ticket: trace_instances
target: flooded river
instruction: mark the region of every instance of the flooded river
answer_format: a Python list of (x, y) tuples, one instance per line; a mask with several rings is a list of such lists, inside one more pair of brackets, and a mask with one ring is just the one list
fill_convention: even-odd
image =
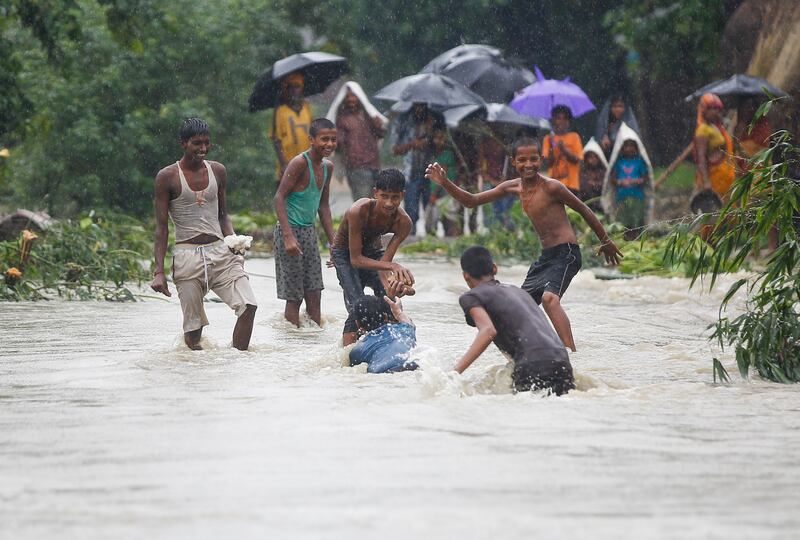
[[(705, 338), (728, 280), (709, 295), (688, 292), (686, 279), (597, 280), (586, 270), (576, 277), (565, 299), (579, 351), (571, 356), (580, 389), (560, 398), (510, 393), (507, 363), (494, 347), (460, 378), (448, 372), (475, 334), (464, 322), (456, 298), (466, 289), (456, 265), (444, 262), (410, 261), (419, 283), (419, 295), (404, 302), (418, 329), (420, 372), (369, 376), (363, 369), (342, 367), (338, 341), (345, 314), (334, 272), (325, 268), (324, 329), (290, 330), (281, 320), (282, 307), (274, 294), (273, 260), (247, 261), (260, 303), (251, 353), (228, 349), (234, 317), (224, 304), (208, 303), (207, 351), (187, 352), (180, 339), (180, 310), (176, 298), (127, 304), (66, 302), (4, 304), (0, 316), (0, 538), (528, 538), (797, 538), (800, 534), (797, 498), (800, 480), (800, 387), (740, 381), (730, 355), (721, 356), (735, 379), (731, 386), (712, 385), (711, 357), (720, 354)], [(502, 267), (499, 279), (520, 284), (525, 267)]]

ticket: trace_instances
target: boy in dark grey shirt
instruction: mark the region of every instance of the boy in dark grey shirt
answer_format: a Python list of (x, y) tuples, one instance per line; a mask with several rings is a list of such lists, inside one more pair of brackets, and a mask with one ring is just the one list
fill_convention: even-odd
[(461, 256), (461, 265), (464, 279), (471, 289), (459, 298), (468, 325), (478, 327), (478, 333), (470, 347), (454, 368), (460, 374), (477, 359), (492, 342), (514, 361), (513, 381), (517, 391), (546, 390), (561, 396), (574, 388), (572, 370), (567, 352), (561, 340), (549, 324), (547, 318), (528, 293), (515, 286), (504, 284), (494, 279), (497, 269), (488, 250), (480, 246), (469, 247)]

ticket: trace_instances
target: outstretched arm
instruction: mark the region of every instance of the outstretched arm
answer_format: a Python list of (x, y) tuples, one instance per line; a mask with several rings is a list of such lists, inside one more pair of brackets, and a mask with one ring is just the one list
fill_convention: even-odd
[(563, 185), (559, 184), (551, 184), (551, 189), (553, 193), (562, 203), (571, 208), (581, 215), (599, 239), (601, 243), (598, 253), (602, 253), (609, 264), (618, 265), (620, 260), (623, 256), (616, 245), (609, 237), (603, 226), (591, 209)]
[(383, 298), (389, 306), (395, 319), (398, 322), (408, 324), (414, 326), (413, 322), (409, 316), (404, 312), (401, 301), (398, 297), (403, 286), (400, 282), (393, 282), (387, 290), (387, 295)]
[(457, 186), (447, 178), (445, 169), (437, 163), (433, 163), (428, 166), (426, 170), (426, 178), (443, 187), (455, 199), (461, 204), (466, 207), (471, 208), (497, 200), (504, 197), (513, 192), (511, 189), (515, 184), (513, 180), (503, 182), (489, 190), (475, 194), (470, 193)]
[(454, 369), (459, 373), (463, 373), (486, 349), (490, 345), (497, 334), (496, 329), (487, 311), (482, 307), (476, 306), (469, 309), (469, 314), (478, 329), (478, 333), (475, 337), (470, 347), (456, 365)]

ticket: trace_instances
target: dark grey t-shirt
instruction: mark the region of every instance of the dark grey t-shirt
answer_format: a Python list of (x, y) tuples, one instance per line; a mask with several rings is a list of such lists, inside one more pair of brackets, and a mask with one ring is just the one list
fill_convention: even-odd
[(466, 322), (471, 326), (476, 326), (468, 311), (474, 307), (482, 307), (488, 312), (497, 332), (494, 342), (501, 351), (512, 357), (517, 364), (524, 362), (545, 362), (562, 361), (569, 362), (569, 356), (562, 342), (550, 325), (545, 315), (529, 294), (518, 287), (493, 280), (479, 285), (462, 295), (459, 300), (466, 317)]

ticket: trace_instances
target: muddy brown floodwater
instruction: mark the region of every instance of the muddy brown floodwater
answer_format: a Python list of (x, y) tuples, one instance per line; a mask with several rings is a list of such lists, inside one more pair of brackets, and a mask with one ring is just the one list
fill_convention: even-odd
[[(580, 351), (571, 356), (580, 389), (558, 399), (510, 392), (507, 363), (494, 347), (461, 377), (449, 372), (475, 333), (465, 325), (456, 298), (465, 289), (458, 267), (448, 261), (409, 261), (419, 283), (419, 295), (406, 301), (406, 309), (418, 326), (420, 372), (369, 376), (363, 369), (342, 367), (338, 340), (345, 313), (334, 271), (325, 269), (324, 328), (293, 330), (283, 324), (272, 278), (251, 278), (260, 303), (251, 352), (228, 349), (234, 317), (223, 303), (207, 303), (206, 351), (188, 352), (181, 343), (178, 300), (131, 303), (60, 302), (4, 304), (0, 316), (0, 538), (405, 538), (799, 538), (797, 499), (800, 476), (800, 388), (757, 381), (712, 385), (711, 358), (720, 354), (705, 338), (729, 279), (708, 294), (687, 291), (687, 280), (650, 278), (599, 282), (587, 270), (577, 276), (565, 299)], [(500, 280), (520, 284), (525, 267), (501, 267)], [(247, 260), (249, 271), (272, 276), (272, 260)], [(721, 355), (732, 374), (736, 371), (730, 355)]]

